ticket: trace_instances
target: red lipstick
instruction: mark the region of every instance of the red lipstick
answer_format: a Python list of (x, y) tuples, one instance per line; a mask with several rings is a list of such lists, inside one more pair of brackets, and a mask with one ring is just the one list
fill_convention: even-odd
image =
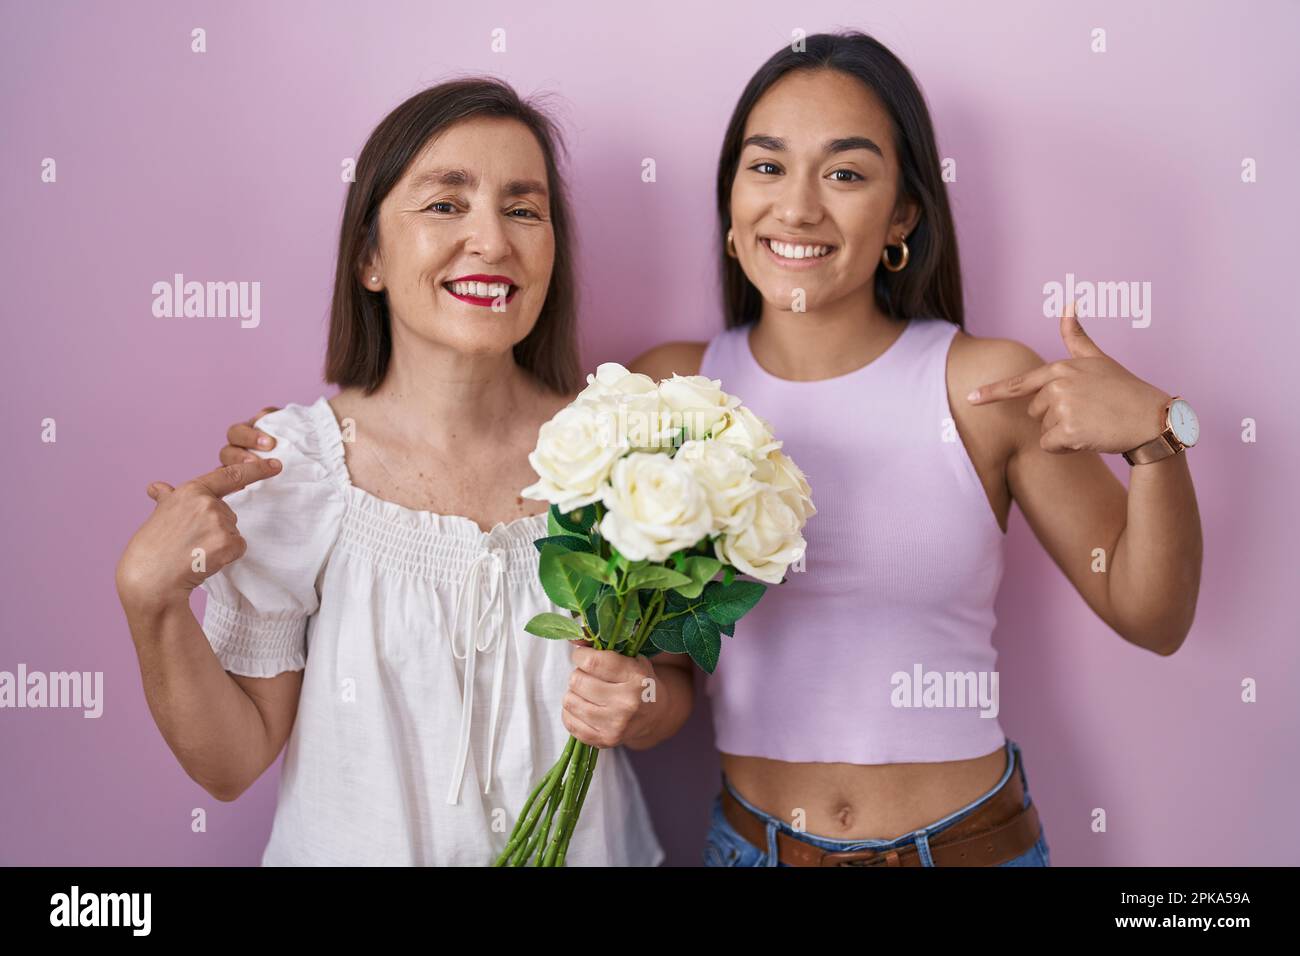
[(483, 296), (454, 292), (452, 286), (455, 282), (470, 282), (490, 284), (503, 284), (507, 286), (508, 290), (504, 298), (505, 303), (510, 302), (517, 292), (518, 287), (509, 276), (490, 274), (470, 274), (457, 277), (442, 284), (443, 288), (456, 299), (478, 306), (489, 307), (497, 300), (498, 296)]

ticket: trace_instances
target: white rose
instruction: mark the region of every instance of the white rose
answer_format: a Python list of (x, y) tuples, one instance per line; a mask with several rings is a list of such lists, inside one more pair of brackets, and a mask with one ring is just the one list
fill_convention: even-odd
[(806, 543), (800, 532), (800, 521), (796, 513), (775, 490), (764, 487), (756, 497), (756, 507), (751, 524), (739, 533), (726, 534), (715, 541), (715, 555), (721, 560), (752, 576), (769, 583), (779, 583), (790, 564), (796, 561), (804, 554)]
[(603, 485), (615, 463), (627, 449), (609, 439), (606, 419), (592, 403), (574, 403), (563, 409), (539, 429), (538, 445), (527, 457), (540, 480), (520, 493), (530, 499), (550, 501), (565, 512), (598, 499)]
[(799, 517), (801, 526), (811, 516), (817, 513), (811, 498), (811, 490), (804, 474), (797, 466), (794, 461), (777, 448), (755, 463), (755, 479), (768, 485), (774, 489)]
[(732, 445), (712, 440), (693, 440), (685, 442), (676, 453), (676, 458), (690, 464), (699, 483), (704, 487), (713, 516), (712, 534), (741, 530), (753, 521), (754, 499), (762, 487), (752, 476), (756, 465)]
[(769, 424), (745, 406), (739, 406), (729, 410), (717, 427), (713, 431), (712, 437), (732, 445), (753, 459), (761, 459), (771, 451), (780, 447), (782, 442), (775, 440)]
[(657, 388), (666, 406), (671, 410), (673, 427), (685, 427), (685, 440), (709, 438), (718, 423), (723, 420), (728, 411), (739, 406), (740, 399), (722, 391), (719, 380), (713, 380), (701, 375), (685, 376), (674, 374), (672, 378), (663, 380)]
[(577, 401), (593, 400), (614, 395), (623, 395), (655, 392), (657, 388), (655, 381), (642, 373), (633, 373), (618, 363), (608, 362), (599, 365), (595, 374), (587, 374), (588, 385), (577, 396)]
[(657, 391), (653, 390), (647, 393), (627, 394), (612, 393), (587, 402), (595, 408), (603, 421), (602, 440), (625, 450), (658, 451), (671, 451), (673, 447), (671, 411), (665, 407)]
[(632, 452), (616, 462), (602, 496), (608, 512), (601, 521), (599, 532), (630, 560), (663, 561), (677, 550), (693, 546), (708, 535), (712, 526), (712, 516), (705, 491), (687, 462), (661, 454)]

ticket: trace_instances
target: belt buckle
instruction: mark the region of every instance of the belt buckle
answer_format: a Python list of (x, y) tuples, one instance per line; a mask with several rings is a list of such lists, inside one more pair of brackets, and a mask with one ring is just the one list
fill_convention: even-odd
[(880, 865), (895, 866), (901, 866), (898, 849), (891, 848), (887, 850), (873, 849), (854, 851), (828, 852), (822, 856), (821, 866), (876, 866)]

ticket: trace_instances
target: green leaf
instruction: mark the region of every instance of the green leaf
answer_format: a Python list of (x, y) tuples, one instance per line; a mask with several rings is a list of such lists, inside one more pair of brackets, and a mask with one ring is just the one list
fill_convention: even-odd
[(563, 562), (563, 556), (575, 554), (554, 544), (546, 544), (541, 551), (539, 566), (539, 579), (549, 598), (556, 604), (567, 609), (581, 612), (594, 598), (600, 585)]
[(730, 585), (734, 579), (735, 573), (734, 567), (730, 565), (726, 565), (724, 569), (723, 585)]
[(665, 593), (665, 602), (664, 606), (665, 614), (673, 614), (686, 610), (691, 603), (691, 601), (684, 597), (676, 590), (667, 590)]
[(543, 638), (559, 640), (570, 640), (583, 638), (584, 634), (578, 622), (570, 617), (552, 612), (546, 612), (533, 616), (524, 627), (527, 632)]
[(705, 587), (703, 593), (709, 617), (719, 625), (733, 623), (750, 610), (762, 596), (767, 586), (759, 582), (738, 580), (728, 585), (713, 581)]
[(725, 624), (719, 626), (722, 633), (728, 636), (734, 636), (735, 624), (736, 623), (733, 622)]
[(552, 504), (550, 514), (563, 533), (586, 537), (594, 524), (596, 515), (596, 505), (595, 502), (580, 506), (567, 513), (561, 512), (557, 505)]
[(680, 586), (674, 589), (685, 597), (690, 598), (699, 597), (706, 583), (711, 581), (723, 564), (715, 558), (695, 556), (685, 559), (683, 568), (679, 569), (691, 579), (689, 584)]
[(716, 667), (720, 653), (721, 636), (717, 623), (707, 615), (694, 611), (680, 619), (683, 623), (681, 635), (685, 649), (697, 666), (711, 675)]
[(594, 554), (577, 551), (569, 551), (561, 556), (560, 561), (577, 572), (600, 583), (611, 585), (616, 583), (614, 576), (608, 569), (605, 562)]
[(663, 651), (678, 654), (685, 653), (685, 648), (682, 636), (682, 623), (685, 618), (675, 618), (670, 620), (661, 620), (650, 634), (648, 642)]
[(591, 603), (585, 607), (584, 614), (590, 631), (597, 635), (601, 633), (598, 616), (598, 609), (607, 594), (613, 594), (612, 589), (602, 585)]
[(627, 581), (627, 588), (667, 589), (689, 584), (691, 579), (685, 575), (662, 566), (652, 564), (634, 569), (629, 575)]
[(599, 600), (596, 606), (597, 632), (603, 641), (612, 632), (617, 611), (618, 599), (612, 590), (602, 589), (605, 593)]
[(568, 513), (567, 518), (578, 526), (584, 534), (588, 534), (591, 530), (596, 521), (598, 504), (593, 502), (582, 506)]
[[(553, 504), (549, 508), (547, 521), (548, 529), (548, 535), (554, 536), (569, 535), (580, 537), (585, 537), (582, 531), (562, 515), (557, 505)], [(569, 530), (573, 527), (577, 530)]]
[(551, 543), (570, 551), (586, 552), (590, 553), (593, 549), (591, 543), (585, 539), (567, 534), (561, 534), (533, 540), (540, 553), (545, 544)]
[(628, 597), (629, 604), (625, 612), (622, 626), (617, 637), (614, 642), (615, 645), (621, 644), (630, 638), (635, 632), (641, 621), (641, 609), (639, 603), (635, 598)]

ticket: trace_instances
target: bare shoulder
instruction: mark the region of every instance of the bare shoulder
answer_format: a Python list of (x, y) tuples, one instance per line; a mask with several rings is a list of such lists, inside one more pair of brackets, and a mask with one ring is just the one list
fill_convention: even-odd
[(694, 342), (676, 341), (662, 344), (649, 349), (631, 362), (628, 367), (630, 371), (645, 374), (657, 380), (671, 377), (674, 373), (686, 376), (698, 374), (707, 342)]
[(974, 336), (960, 329), (953, 339), (949, 359), (949, 380), (953, 391), (964, 395), (974, 388), (1029, 371), (1045, 362), (1030, 346), (1011, 339)]
[(1011, 339), (973, 336), (960, 329), (954, 337), (949, 354), (947, 377), (950, 404), (956, 424), (987, 487), (1001, 494), (1004, 470), (1009, 457), (1028, 442), (1037, 441), (1038, 423), (1028, 412), (1030, 396), (974, 406), (966, 398), (973, 389), (1026, 373), (1043, 364), (1044, 360), (1029, 346)]

